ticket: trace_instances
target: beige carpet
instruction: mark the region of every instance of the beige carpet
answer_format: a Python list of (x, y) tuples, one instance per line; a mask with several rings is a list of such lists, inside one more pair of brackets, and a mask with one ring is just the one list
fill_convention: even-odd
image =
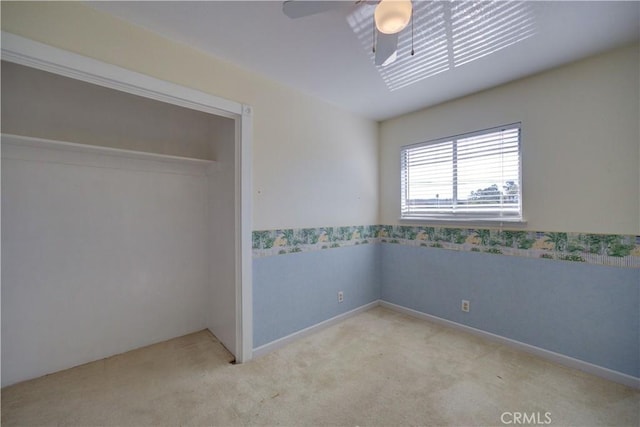
[(2, 426), (61, 425), (343, 425), (347, 426), (452, 425), (502, 425), (502, 421), (513, 422), (518, 413), (525, 413), (529, 421), (545, 423), (550, 419), (552, 425), (640, 425), (640, 393), (627, 387), (572, 370), (471, 335), (403, 315), (378, 307), (244, 365), (230, 365), (231, 356), (207, 331), (200, 332), (2, 389)]

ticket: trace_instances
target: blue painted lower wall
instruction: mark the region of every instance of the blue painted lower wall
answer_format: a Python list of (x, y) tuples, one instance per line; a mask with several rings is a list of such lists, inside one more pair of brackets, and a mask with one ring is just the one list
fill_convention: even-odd
[[(369, 244), (258, 258), (253, 258), (253, 295), (254, 307), (253, 344), (255, 348), (371, 302), (378, 300), (381, 294), (380, 283), (381, 275), (379, 257), (381, 246)], [(344, 291), (344, 302), (337, 303), (337, 291)]]
[[(444, 251), (439, 249), (415, 247), (395, 244), (382, 244), (380, 249), (382, 282), (381, 299), (399, 305), (559, 353), (636, 377), (640, 377), (640, 270), (548, 260), (468, 252)], [(461, 299), (470, 300), (470, 313), (461, 312)]]
[[(614, 267), (582, 263), (471, 252), (464, 252), (389, 243), (333, 248), (315, 251), (253, 258), (254, 278), (254, 348), (258, 347), (379, 299), (568, 356), (635, 377), (640, 377), (640, 269)], [(471, 300), (470, 313), (461, 312), (461, 299)], [(338, 305), (336, 293), (340, 290), (344, 291), (345, 301)]]

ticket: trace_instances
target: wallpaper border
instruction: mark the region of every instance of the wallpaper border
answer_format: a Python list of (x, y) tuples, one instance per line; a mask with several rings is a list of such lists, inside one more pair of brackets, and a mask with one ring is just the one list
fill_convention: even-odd
[(622, 267), (640, 268), (640, 236), (579, 233), (530, 231), (478, 228), (433, 227), (392, 225), (361, 225), (351, 226), (287, 229), (253, 231), (252, 236), (253, 257), (261, 257), (330, 249), (348, 246), (383, 243), (435, 248), (450, 250), (545, 259)]

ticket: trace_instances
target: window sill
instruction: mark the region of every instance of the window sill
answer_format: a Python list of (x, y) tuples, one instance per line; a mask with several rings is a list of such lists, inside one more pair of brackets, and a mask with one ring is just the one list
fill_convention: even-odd
[(461, 218), (430, 218), (418, 217), (414, 218), (408, 217), (399, 217), (398, 222), (404, 224), (411, 224), (443, 226), (451, 225), (456, 227), (465, 226), (478, 227), (476, 226), (489, 227), (505, 227), (522, 228), (526, 227), (527, 223), (526, 219), (483, 219)]

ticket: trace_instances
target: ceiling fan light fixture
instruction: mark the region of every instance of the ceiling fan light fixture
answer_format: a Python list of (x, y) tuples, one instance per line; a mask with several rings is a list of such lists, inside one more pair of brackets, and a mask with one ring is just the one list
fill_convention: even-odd
[(412, 4), (411, 0), (381, 0), (375, 9), (374, 16), (376, 27), (381, 33), (388, 34), (394, 34), (399, 32), (407, 26), (410, 21), (412, 12)]

